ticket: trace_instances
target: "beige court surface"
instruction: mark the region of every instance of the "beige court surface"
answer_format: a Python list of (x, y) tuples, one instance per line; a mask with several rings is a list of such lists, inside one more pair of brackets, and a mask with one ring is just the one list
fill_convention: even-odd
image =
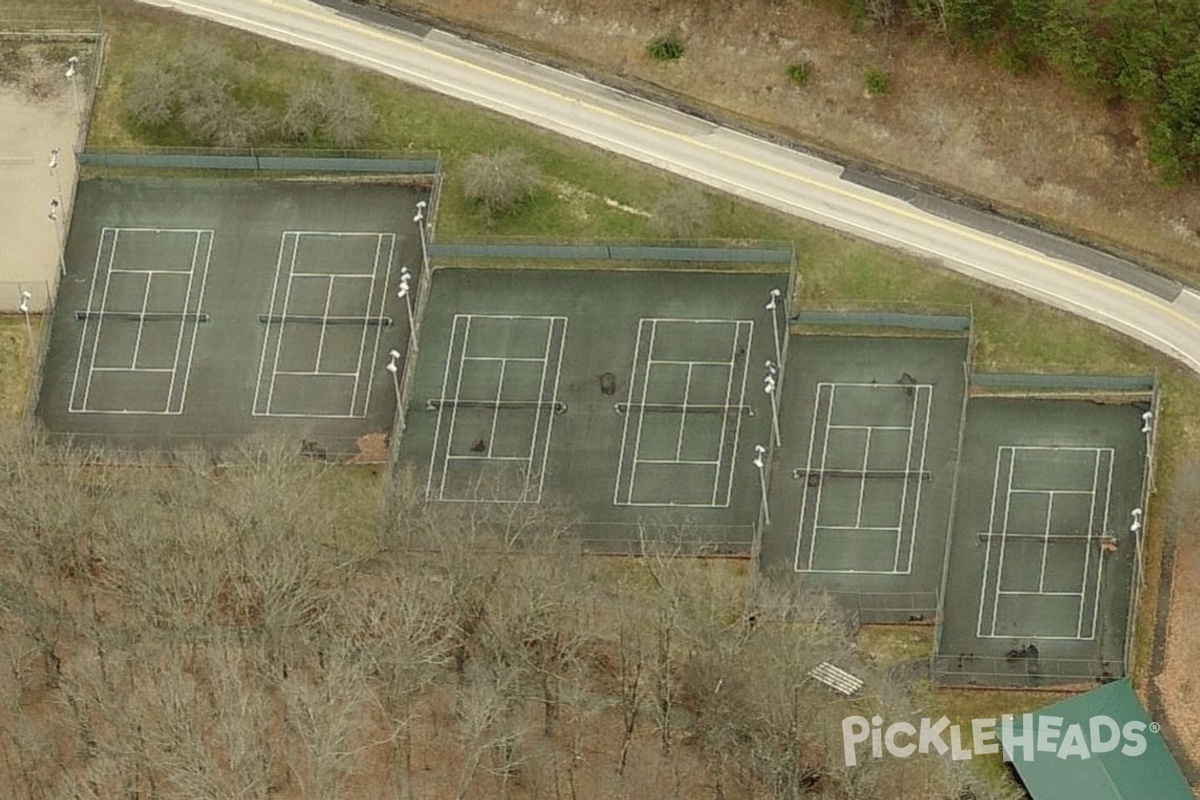
[[(70, 202), (75, 166), (72, 151), (76, 144), (76, 117), (69, 82), (62, 78), (60, 82), (37, 81), (42, 90), (35, 93), (16, 86), (0, 86), (0, 222), (5, 232), (0, 254), (0, 312), (15, 311), (20, 302), (20, 293), (23, 288), (32, 293), (31, 308), (36, 311), (42, 311), (53, 291), (59, 272), (57, 225), (66, 223), (66, 214), (60, 214), (58, 224), (47, 217), (51, 201), (62, 192), (64, 205)], [(57, 177), (48, 167), (52, 147), (61, 147)], [(57, 65), (39, 64), (30, 68), (37, 70), (57, 70)], [(80, 80), (79, 89), (82, 103), (85, 83)]]

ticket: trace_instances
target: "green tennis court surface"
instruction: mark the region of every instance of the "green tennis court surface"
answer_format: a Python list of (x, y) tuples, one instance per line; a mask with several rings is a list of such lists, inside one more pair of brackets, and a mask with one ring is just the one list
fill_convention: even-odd
[(762, 537), (762, 566), (766, 574), (821, 590), (871, 596), (886, 621), (904, 622), (914, 615), (932, 618), (944, 557), (952, 494), (954, 462), (964, 391), (965, 338), (881, 338), (830, 336), (793, 336), (789, 345), (788, 372), (780, 409), (781, 445), (774, 453), (770, 489), (771, 522)]
[(770, 437), (770, 402), (762, 387), (765, 361), (776, 357), (772, 313), (763, 307), (772, 289), (787, 289), (789, 274), (674, 271), (501, 270), (436, 268), (421, 329), (420, 350), (401, 451), (404, 462), (422, 478), (426, 499), (438, 502), (546, 502), (565, 499), (581, 519), (584, 542), (591, 549), (625, 551), (637, 543), (641, 527), (675, 531), (713, 552), (749, 552), (760, 498), (754, 447)]
[(946, 608), (938, 642), (937, 676), (942, 682), (1026, 685), (1084, 681), (1122, 676), (1136, 554), (1135, 537), (1130, 530), (1140, 501), (1147, 436), (1142, 432), (1144, 404), (1108, 405), (1078, 401), (977, 398), (969, 403), (956, 516), (947, 571)]
[(68, 273), (59, 290), (38, 415), (49, 432), (109, 446), (171, 449), (188, 443), (217, 447), (261, 431), (303, 438), (316, 453), (354, 455), (358, 436), (390, 432), (396, 393), (385, 367), (390, 350), (406, 351), (408, 328), (405, 307), (394, 290), (403, 265), (417, 272), (421, 256), (411, 211), (422, 195), (410, 188), (374, 183), (140, 177), (86, 180), (80, 183), (66, 253)]

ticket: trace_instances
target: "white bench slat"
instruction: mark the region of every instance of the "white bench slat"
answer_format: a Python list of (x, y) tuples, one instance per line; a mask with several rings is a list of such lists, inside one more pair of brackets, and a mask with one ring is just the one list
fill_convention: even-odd
[(808, 672), (809, 676), (840, 693), (846, 696), (851, 696), (860, 691), (864, 684), (863, 680), (827, 662), (822, 662)]

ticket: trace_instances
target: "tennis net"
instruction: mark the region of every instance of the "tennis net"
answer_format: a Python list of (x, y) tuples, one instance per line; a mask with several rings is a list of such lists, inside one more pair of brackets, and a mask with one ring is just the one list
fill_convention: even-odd
[(76, 320), (86, 320), (97, 319), (102, 321), (107, 320), (135, 321), (140, 322), (175, 321), (209, 322), (209, 314), (200, 312), (147, 312), (125, 311), (85, 310), (76, 310), (75, 314)]
[(392, 318), (387, 316), (336, 316), (314, 315), (258, 315), (259, 322), (267, 324), (297, 323), (304, 324), (375, 326), (391, 327), (394, 323)]
[(1109, 534), (1095, 533), (1073, 533), (1051, 534), (1019, 532), (981, 532), (977, 534), (978, 541), (982, 543), (997, 540), (1002, 542), (1007, 541), (1038, 542), (1048, 544), (1056, 544), (1077, 545), (1081, 543), (1086, 545), (1093, 544), (1103, 547), (1108, 546), (1115, 546), (1117, 541), (1115, 537)]
[(549, 410), (556, 414), (567, 413), (567, 404), (563, 402), (542, 401), (478, 400), (443, 398), (430, 398), (425, 401), (425, 410), (430, 411), (435, 411), (443, 409), (459, 409), (463, 408), (493, 410), (542, 409)]
[(754, 415), (753, 407), (746, 405), (691, 404), (647, 403), (623, 403), (615, 403), (615, 410), (617, 414), (642, 413), (694, 414), (698, 413), (721, 414), (726, 415), (734, 413), (750, 416)]
[(794, 479), (807, 481), (809, 485), (816, 485), (826, 479), (902, 480), (932, 480), (932, 473), (928, 471), (882, 470), (843, 470), (837, 469), (817, 470), (795, 469), (792, 474)]

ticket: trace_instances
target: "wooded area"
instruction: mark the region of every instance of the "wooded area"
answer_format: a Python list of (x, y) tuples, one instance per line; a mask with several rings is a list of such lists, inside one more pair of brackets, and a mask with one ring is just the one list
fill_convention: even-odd
[(951, 44), (968, 44), (982, 49), (994, 48), (1004, 63), (1016, 71), (1045, 66), (1054, 68), (1083, 92), (1099, 94), (1111, 103), (1130, 103), (1142, 109), (1146, 133), (1151, 143), (1150, 157), (1168, 181), (1200, 178), (1200, 0), (1102, 0), (1094, 3), (1087, 0), (849, 0), (849, 11), (886, 28), (905, 22), (945, 36)]
[[(419, 504), (403, 488), (391, 497), (379, 532), (379, 480), (347, 478), (346, 468), (306, 460), (281, 441), (248, 441), (227, 467), (198, 452), (171, 467), (111, 467), (7, 430), (0, 445), (0, 783), (23, 798), (651, 797), (888, 798), (962, 797), (992, 797), (961, 764), (937, 757), (867, 761), (844, 767), (839, 721), (850, 713), (911, 716), (904, 676), (873, 670), (859, 658), (847, 619), (822, 597), (748, 595), (742, 565), (698, 560), (668, 543), (648, 546), (640, 559), (583, 558), (573, 540), (568, 509), (529, 505)], [(868, 678), (868, 697), (852, 703), (805, 677), (810, 667), (830, 659)], [(784, 621), (753, 611), (767, 602), (788, 606)]]

